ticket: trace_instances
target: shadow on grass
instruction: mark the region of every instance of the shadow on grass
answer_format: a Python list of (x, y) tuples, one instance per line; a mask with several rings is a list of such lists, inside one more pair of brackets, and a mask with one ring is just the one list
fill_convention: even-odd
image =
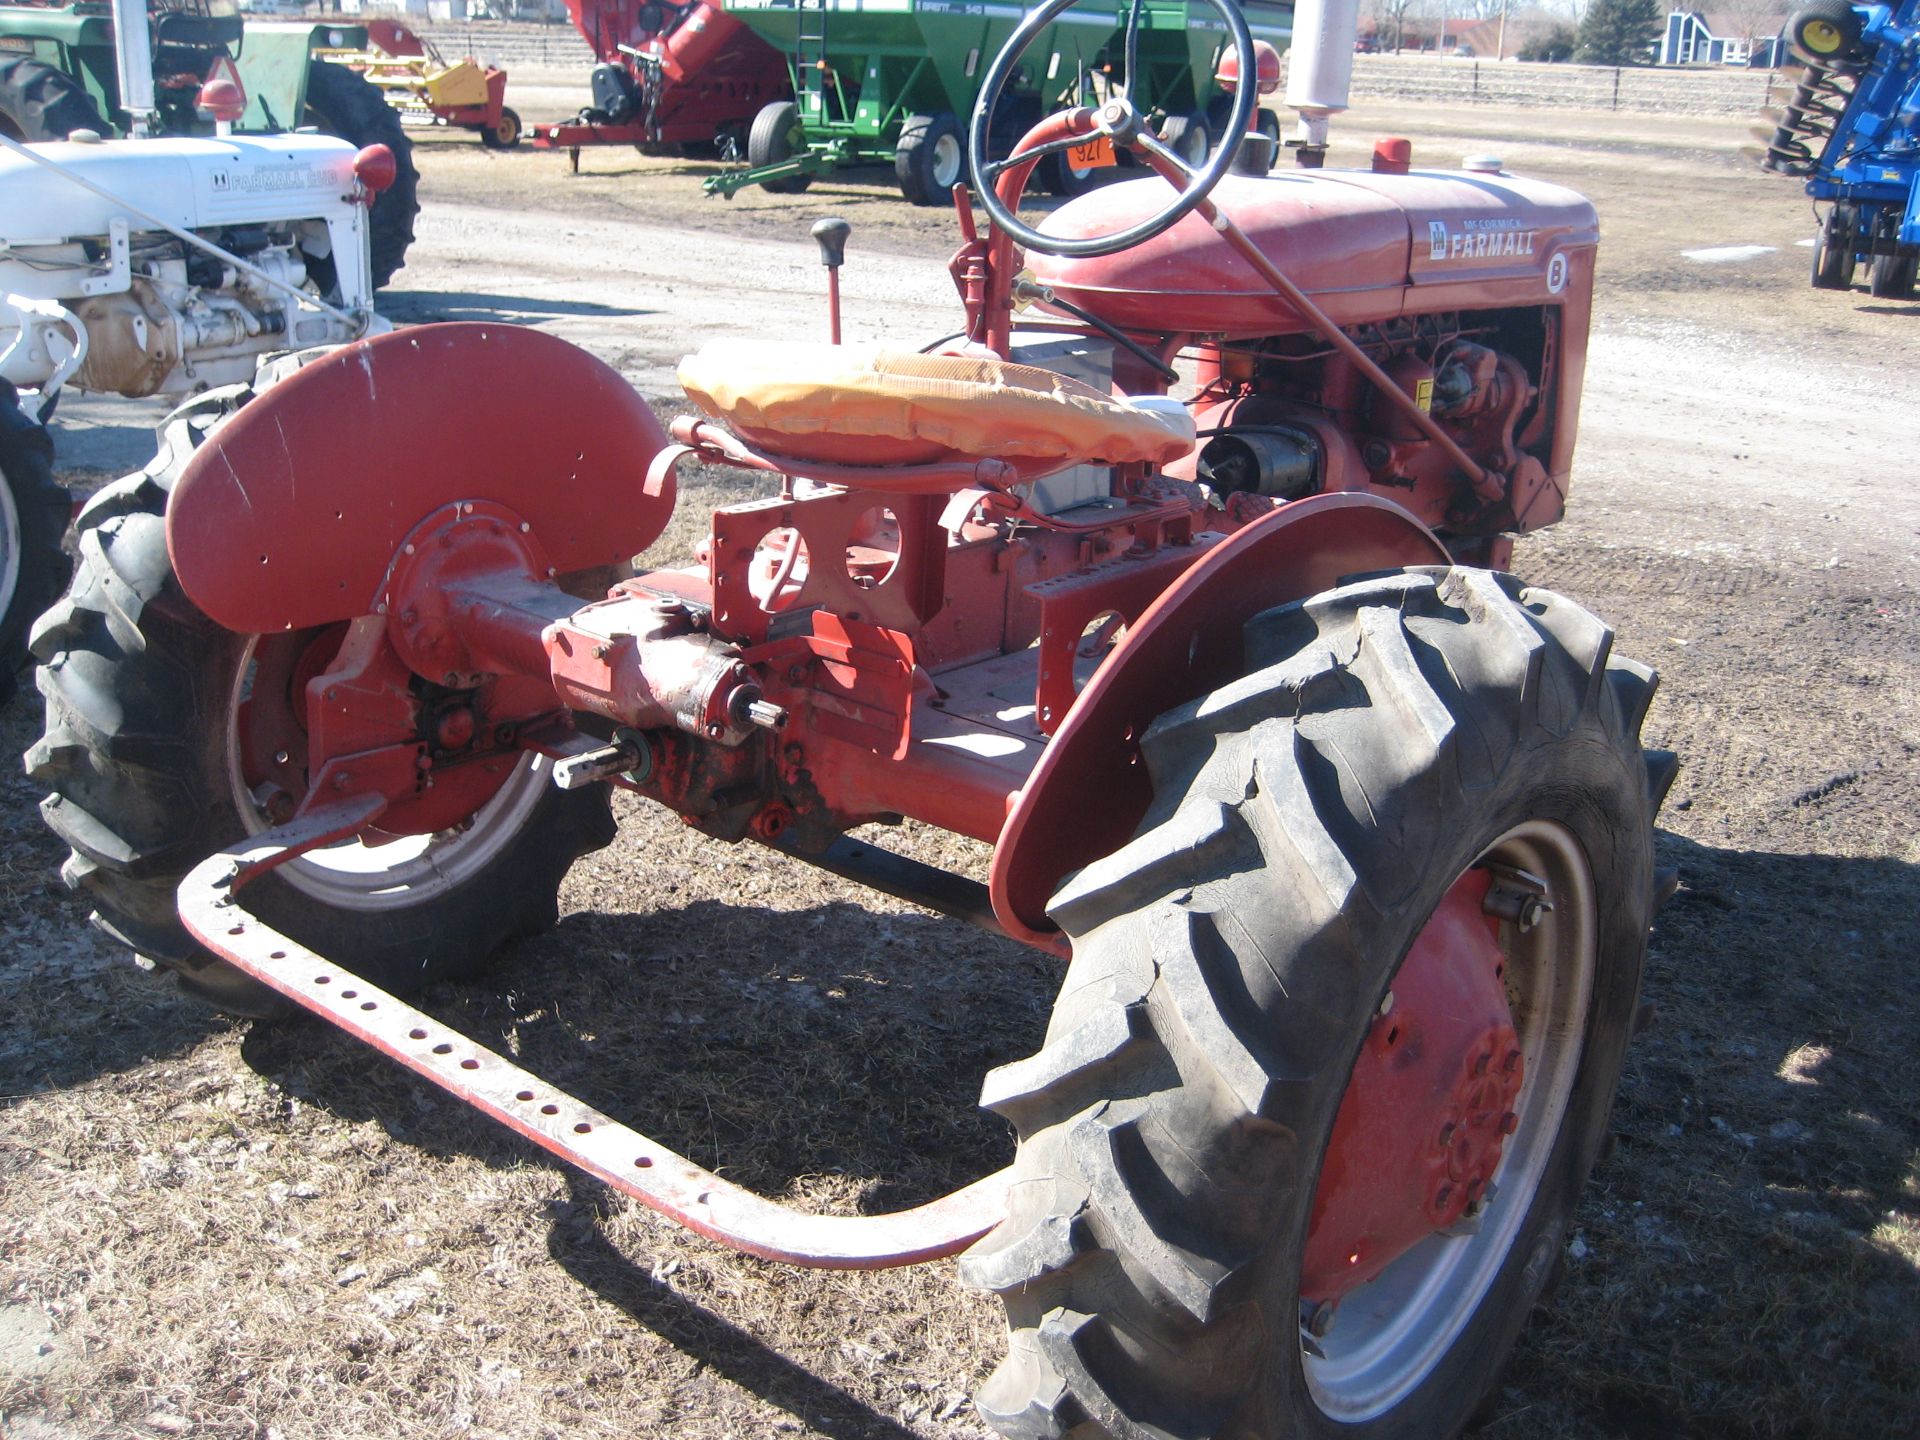
[(6, 1034), (0, 1037), (0, 1112), (35, 1095), (68, 1089), (144, 1066), (152, 1061), (182, 1057), (235, 1023), (176, 991), (169, 979), (139, 973), (125, 956), (117, 954), (96, 969), (14, 976), (0, 969), (0, 1015), (7, 1015)]
[(653, 311), (584, 301), (475, 292), (450, 292), (426, 290), (390, 290), (383, 293), (379, 309), (386, 318), (402, 323), (465, 321), (519, 323), (530, 319), (555, 317), (628, 318), (658, 313)]
[[(863, 1211), (884, 1212), (933, 1199), (1007, 1163), (1012, 1145), (1006, 1124), (976, 1106), (984, 1071), (1037, 1049), (1059, 978), (1058, 962), (956, 922), (921, 915), (881, 914), (838, 901), (792, 912), (702, 901), (648, 914), (578, 914), (510, 956), (487, 987), (440, 987), (424, 1005), (438, 1018), (689, 1159), (757, 1192), (778, 1197), (809, 1177), (844, 1177), (858, 1188)], [(498, 1165), (525, 1160), (525, 1143), (391, 1065), (370, 1066), (360, 1048), (318, 1023), (255, 1028), (242, 1047), (247, 1063), (307, 1102), (359, 1120), (378, 1119), (396, 1138), (441, 1153), (470, 1153)]]
[[(1888, 1437), (1920, 1434), (1920, 1238), (1920, 1008), (1912, 1004), (1912, 958), (1920, 952), (1920, 866), (1899, 861), (1715, 849), (1663, 832), (1660, 862), (1680, 866), (1685, 883), (1657, 927), (1644, 988), (1660, 1017), (1632, 1048), (1613, 1120), (1622, 1140), (1585, 1195), (1554, 1315), (1529, 1327), (1484, 1434), (1566, 1437)], [(485, 1043), (510, 1045), (529, 1068), (746, 1187), (779, 1198), (829, 1175), (869, 1213), (922, 1202), (1004, 1163), (1011, 1147), (1004, 1125), (974, 1108), (981, 1073), (1036, 1046), (1059, 978), (1055, 963), (951, 922), (832, 903), (795, 911), (704, 901), (648, 913), (581, 914), (511, 956), (492, 989), (443, 989), (429, 1008)], [(401, 1141), (507, 1165), (528, 1158), (525, 1145), (317, 1025), (257, 1031), (247, 1042), (248, 1062), (306, 1100), (357, 1119), (377, 1118)], [(647, 1294), (712, 1345), (734, 1344), (731, 1326)], [(640, 1304), (639, 1278), (617, 1281)]]
[(1659, 1007), (1655, 1024), (1633, 1043), (1613, 1117), (1619, 1146), (1598, 1170), (1576, 1217), (1577, 1242), (1551, 1318), (1526, 1331), (1487, 1436), (1603, 1436), (1639, 1440), (1913, 1437), (1920, 1426), (1920, 1187), (1920, 1008), (1912, 1004), (1913, 958), (1920, 953), (1920, 866), (1898, 861), (1716, 849), (1663, 832), (1660, 863), (1678, 865), (1684, 884), (1656, 927), (1643, 993)]
[(608, 1189), (575, 1171), (567, 1171), (568, 1199), (549, 1206), (549, 1255), (579, 1284), (732, 1383), (803, 1421), (809, 1429), (837, 1440), (912, 1440), (914, 1432), (848, 1394), (693, 1300), (654, 1280), (647, 1270), (625, 1257), (608, 1239), (601, 1225), (607, 1214)]

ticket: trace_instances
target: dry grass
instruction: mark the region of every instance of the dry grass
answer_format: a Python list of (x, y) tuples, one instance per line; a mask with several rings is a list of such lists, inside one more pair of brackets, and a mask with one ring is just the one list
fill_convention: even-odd
[[(185, 1434), (311, 1440), (395, 1436), (979, 1436), (964, 1395), (998, 1359), (999, 1317), (940, 1265), (870, 1277), (813, 1274), (730, 1255), (610, 1195), (324, 1028), (230, 1026), (153, 985), (87, 932), (53, 876), (60, 857), (17, 770), (0, 774), (0, 1108), (0, 1421), (17, 1440)], [(1634, 549), (1612, 529), (1647, 505), (1642, 458), (1589, 450), (1569, 523), (1523, 548), (1520, 565), (1620, 623), (1620, 649), (1658, 662), (1666, 680), (1648, 735), (1686, 757), (1659, 844), (1687, 881), (1656, 934), (1646, 985), (1662, 1020), (1635, 1044), (1614, 1119), (1621, 1141), (1582, 1204), (1556, 1309), (1527, 1330), (1484, 1435), (1506, 1439), (1911, 1440), (1920, 1426), (1920, 1026), (1910, 987), (1919, 946), (1920, 591), (1911, 571), (1700, 562), (1683, 533)], [(767, 1193), (843, 1210), (906, 1205), (1005, 1159), (1005, 1130), (972, 1106), (981, 1070), (1032, 1047), (1058, 977), (1053, 962), (745, 847), (715, 847), (659, 813), (623, 801), (621, 839), (569, 878), (560, 929), (508, 956), (496, 987), (437, 991), (429, 1007), (704, 1163)], [(1745, 239), (1749, 205), (1780, 219), (1798, 201), (1734, 169), (1726, 154), (1636, 131), (1612, 151), (1582, 151), (1565, 118), (1525, 147), (1528, 167), (1598, 191), (1608, 220), (1608, 313), (1701, 324), (1765, 290), (1755, 327), (1832, 320), (1820, 349), (1856, 379), (1906, 341), (1905, 321), (1803, 290), (1795, 251), (1742, 276), (1692, 272), (1672, 258), (1679, 240)], [(684, 556), (734, 477), (690, 476), (668, 548)], [(1512, 116), (1398, 128), (1462, 154)], [(943, 864), (978, 865), (978, 849), (916, 830), (893, 840)], [(37, 729), (26, 702), (0, 713), (0, 748), (18, 753)], [(1798, 552), (1761, 508), (1753, 548)], [(1803, 474), (1804, 454), (1761, 458)]]

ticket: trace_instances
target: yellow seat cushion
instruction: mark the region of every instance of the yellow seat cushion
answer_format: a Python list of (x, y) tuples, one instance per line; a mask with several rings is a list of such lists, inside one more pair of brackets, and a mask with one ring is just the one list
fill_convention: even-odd
[(750, 444), (771, 453), (824, 463), (879, 465), (918, 464), (959, 457), (1055, 462), (1166, 463), (1191, 451), (1195, 437), (1192, 421), (1183, 414), (1140, 408), (1055, 372), (984, 356), (929, 355), (879, 346), (721, 340), (683, 359), (677, 375), (688, 396)]

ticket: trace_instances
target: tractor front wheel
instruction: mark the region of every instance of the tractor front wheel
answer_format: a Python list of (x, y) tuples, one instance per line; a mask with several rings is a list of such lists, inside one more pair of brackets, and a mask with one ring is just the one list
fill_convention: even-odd
[[(167, 498), (186, 461), (223, 415), (218, 403), (206, 402), (170, 416), (156, 461), (93, 498), (77, 524), (78, 569), (69, 591), (37, 624), (31, 641), (46, 706), (44, 735), (27, 754), (28, 772), (50, 791), (41, 814), (72, 850), (62, 876), (92, 902), (94, 923), (151, 965), (174, 972), (183, 988), (231, 1014), (275, 1016), (287, 1008), (277, 995), (199, 947), (176, 918), (175, 889), (187, 871), (209, 854), (290, 816), (305, 790), (305, 682), (324, 670), (340, 640), (341, 628), (255, 637), (226, 631), (200, 612), (180, 590), (167, 553), (164, 517)], [(613, 826), (604, 793), (555, 789), (545, 760), (523, 759), (484, 807), (459, 826), (436, 834), (339, 845), (294, 860), (250, 887), (245, 903), (273, 925), (385, 989), (400, 991), (476, 973), (504, 942), (552, 927), (559, 882), (576, 858), (611, 841)]]
[(21, 411), (14, 387), (0, 378), (0, 702), (12, 694), (16, 675), (26, 658), (25, 638), (32, 621), (57, 598), (71, 569), (61, 543), (69, 518), (70, 496), (54, 479), (52, 444), (46, 430)]
[(365, 77), (347, 67), (316, 60), (309, 63), (306, 99), (308, 123), (357, 147), (383, 143), (392, 151), (396, 164), (395, 182), (375, 198), (369, 214), (372, 283), (376, 289), (385, 286), (404, 265), (407, 252), (414, 239), (414, 220), (419, 210), (417, 169), (413, 160), (411, 139), (402, 127), (400, 116)]
[(1565, 1245), (1576, 1198), (1599, 1152), (1633, 1014), (1653, 899), (1650, 832), (1657, 801), (1637, 736), (1654, 684), (1646, 668), (1610, 657), (1611, 632), (1576, 605), (1502, 575), (1456, 567), (1370, 579), (1257, 617), (1245, 627), (1246, 677), (1157, 720), (1141, 742), (1157, 800), (1131, 842), (1069, 880), (1049, 907), (1073, 941), (1073, 957), (1043, 1049), (988, 1076), (982, 1102), (1013, 1121), (1019, 1136), (1009, 1217), (961, 1261), (964, 1279), (1001, 1295), (1010, 1322), (1009, 1354), (975, 1402), (1004, 1434), (1437, 1437), (1455, 1433), (1489, 1389)]

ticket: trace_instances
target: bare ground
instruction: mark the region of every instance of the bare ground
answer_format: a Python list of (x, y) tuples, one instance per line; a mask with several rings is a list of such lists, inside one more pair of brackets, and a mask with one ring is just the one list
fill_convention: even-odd
[[(1348, 117), (1348, 159), (1375, 133), (1408, 133), (1429, 162), (1486, 150), (1596, 196), (1607, 235), (1578, 481), (1568, 522), (1523, 544), (1515, 567), (1616, 622), (1620, 649), (1658, 664), (1665, 680), (1647, 734), (1686, 763), (1661, 824), (1660, 852), (1686, 879), (1656, 934), (1646, 987), (1661, 1019), (1634, 1047), (1614, 1120), (1621, 1140), (1584, 1201), (1555, 1310), (1529, 1328), (1483, 1435), (1505, 1437), (1911, 1437), (1920, 1417), (1920, 1033), (1909, 991), (1920, 940), (1920, 845), (1913, 828), (1920, 729), (1920, 508), (1906, 475), (1920, 310), (1806, 288), (1807, 210), (1793, 185), (1751, 172), (1732, 123), (1403, 107)], [(874, 1277), (815, 1275), (730, 1255), (610, 1195), (318, 1026), (243, 1027), (207, 1015), (124, 965), (79, 920), (19, 772), (0, 780), (0, 1015), (0, 1416), (12, 1436), (686, 1435), (979, 1436), (964, 1394), (997, 1360), (999, 1317), (939, 1265)], [(745, 848), (721, 849), (626, 801), (621, 839), (569, 878), (558, 931), (509, 955), (496, 988), (440, 990), (431, 1007), (688, 1154), (766, 1193), (850, 1210), (911, 1204), (1005, 1158), (1005, 1129), (972, 1107), (981, 1070), (1034, 1044), (1058, 977), (1049, 960)], [(678, 352), (709, 333), (806, 332), (819, 325), (810, 248), (783, 244), (828, 210), (855, 220), (852, 328), (939, 333), (950, 222), (900, 204), (879, 175), (819, 185), (806, 197), (703, 201), (690, 168), (607, 151), (569, 180), (557, 156), (485, 154), (464, 137), (426, 145), (427, 228), (391, 307), (405, 319), (473, 313), (543, 324), (592, 346), (657, 395)], [(1744, 243), (1777, 247), (1746, 263), (1698, 264), (1679, 252)], [(5, 748), (24, 749), (38, 719), (17, 701), (0, 718)], [(978, 865), (975, 849), (914, 831), (915, 853)]]

